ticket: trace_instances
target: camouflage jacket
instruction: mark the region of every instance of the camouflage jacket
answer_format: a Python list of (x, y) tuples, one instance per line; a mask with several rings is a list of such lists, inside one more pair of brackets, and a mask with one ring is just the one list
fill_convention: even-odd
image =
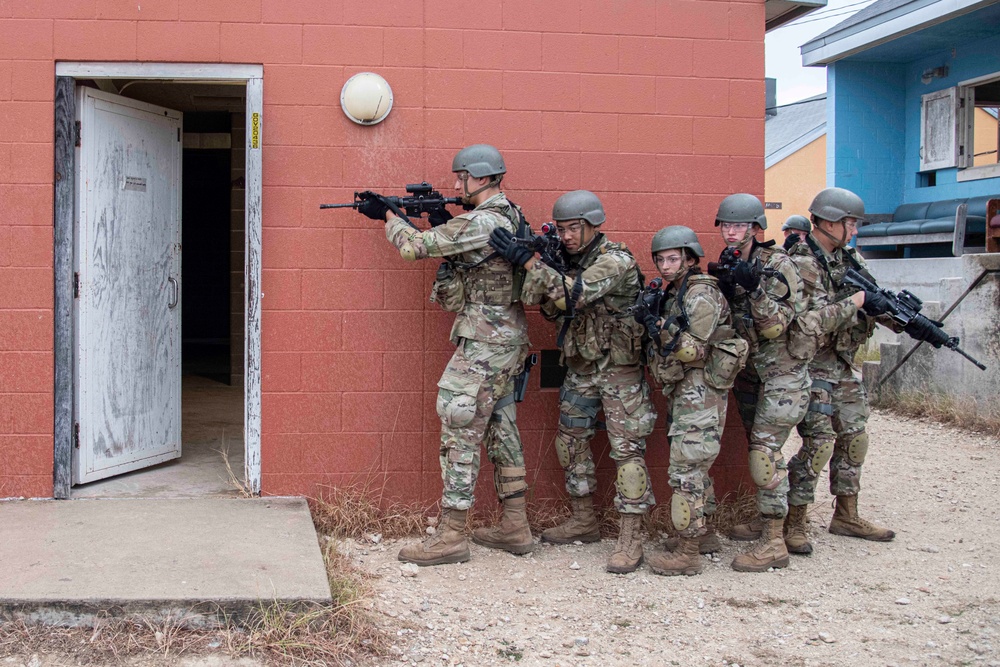
[(448, 257), (457, 263), (456, 273), (462, 282), (465, 297), (464, 304), (456, 317), (450, 336), (453, 344), (464, 338), (496, 344), (513, 345), (528, 344), (527, 322), (521, 302), (513, 302), (513, 268), (500, 255), (487, 260), (494, 253), (488, 242), (491, 231), (499, 226), (516, 233), (518, 217), (516, 212), (502, 192), (492, 197), (475, 208), (453, 218), (445, 224), (423, 231), (416, 230), (398, 218), (390, 218), (385, 227), (387, 239), (397, 248), (416, 259)]
[(556, 302), (564, 303), (567, 291), (571, 294), (579, 278), (579, 296), (575, 305), (575, 317), (570, 321), (562, 347), (564, 362), (576, 373), (589, 374), (606, 369), (610, 365), (631, 365), (640, 363), (642, 352), (642, 328), (632, 317), (616, 317), (634, 303), (641, 288), (642, 278), (636, 260), (625, 245), (612, 242), (600, 232), (585, 253), (570, 257), (571, 264), (565, 279), (557, 271), (537, 260), (526, 275), (522, 295), (526, 303), (541, 303), (542, 315), (563, 324), (565, 311), (557, 307)]
[(767, 278), (762, 276), (761, 283), (754, 291), (748, 292), (738, 285), (734, 285), (734, 296), (729, 300), (736, 330), (750, 345), (750, 360), (759, 377), (764, 380), (791, 372), (801, 365), (802, 361), (792, 358), (788, 351), (788, 338), (790, 326), (794, 318), (805, 310), (806, 304), (799, 272), (795, 264), (782, 247), (755, 244), (747, 261), (759, 260), (763, 268), (777, 271), (784, 278), (784, 282), (776, 277)]
[(805, 339), (796, 341), (796, 345), (813, 346), (817, 364), (821, 367), (834, 361), (837, 357), (853, 368), (855, 355), (858, 349), (873, 333), (877, 321), (857, 308), (850, 298), (858, 289), (842, 283), (845, 273), (856, 264), (862, 268), (867, 265), (854, 248), (838, 249), (831, 253), (826, 252), (810, 235), (808, 242), (795, 243), (791, 252), (803, 280), (807, 301), (807, 311), (798, 317), (793, 337)]
[[(652, 342), (649, 352), (650, 367), (653, 377), (662, 384), (664, 393), (668, 394), (690, 369), (704, 369), (712, 358), (714, 346), (738, 340), (736, 332), (732, 326), (732, 317), (729, 304), (719, 289), (717, 278), (698, 273), (688, 274), (687, 285), (681, 300), (678, 299), (679, 285), (670, 284), (662, 312), (660, 340)], [(681, 362), (673, 353), (663, 356), (660, 347), (674, 340), (676, 335), (677, 341), (676, 349), (694, 347), (695, 359), (689, 362)], [(688, 324), (686, 328), (678, 334), (677, 317), (686, 316)], [(740, 368), (746, 356), (746, 344), (740, 343), (742, 350), (737, 356)], [(731, 369), (731, 377), (725, 378), (730, 384), (739, 368)]]

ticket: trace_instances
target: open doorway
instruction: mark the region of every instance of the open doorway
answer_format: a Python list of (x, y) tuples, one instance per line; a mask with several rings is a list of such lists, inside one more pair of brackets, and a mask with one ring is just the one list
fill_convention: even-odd
[[(155, 320), (162, 301), (176, 311), (177, 345), (162, 341), (171, 336), (148, 332), (141, 321), (135, 339), (156, 339), (160, 347), (152, 352), (155, 372), (129, 386), (167, 383), (177, 383), (177, 438), (159, 426), (140, 431), (108, 427), (106, 403), (115, 403), (115, 419), (133, 409), (144, 392), (121, 391), (116, 384), (87, 383), (79, 358), (88, 354), (88, 327), (79, 325), (89, 295), (86, 262), (101, 264), (96, 276), (114, 262), (88, 257), (85, 211), (80, 210), (79, 200), (93, 195), (76, 193), (77, 215), (74, 252), (74, 296), (70, 343), (61, 347), (57, 324), (57, 347), (70, 348), (74, 372), (66, 395), (56, 391), (56, 497), (192, 497), (259, 492), (259, 341), (260, 135), (260, 77), (218, 81), (204, 74), (226, 77), (232, 73), (203, 66), (163, 66), (175, 70), (160, 77), (148, 66), (70, 64), (76, 103), (95, 96), (105, 104), (183, 118), (177, 137), (179, 158), (177, 263), (143, 289), (154, 295), (132, 300), (143, 304), (140, 320)], [(102, 237), (117, 233), (104, 219), (126, 218), (123, 207), (105, 206), (91, 236), (101, 238), (106, 255), (125, 252), (126, 243), (110, 244)], [(138, 174), (116, 173), (111, 181), (127, 183), (120, 190), (155, 190), (154, 177), (141, 174), (143, 159), (137, 167), (120, 168)], [(86, 146), (96, 139), (84, 124), (75, 153), (77, 175), (87, 166)], [(71, 413), (69, 458), (60, 449), (60, 420), (69, 406)], [(157, 367), (160, 358), (177, 355), (177, 372)], [(87, 404), (79, 397), (96, 386), (106, 394)], [(145, 446), (138, 441), (162, 440), (180, 440), (173, 450), (161, 442)], [(133, 451), (144, 446), (160, 447), (156, 457)], [(57, 232), (57, 312), (59, 297), (59, 236)], [(158, 261), (152, 261), (141, 273), (158, 272)], [(140, 138), (122, 152), (129, 153), (146, 142)], [(124, 300), (107, 312), (130, 310)], [(88, 431), (87, 419), (101, 422), (101, 427)], [(253, 118), (253, 140), (249, 140), (247, 118)], [(57, 230), (60, 226), (60, 198), (57, 192)], [(164, 163), (159, 155), (145, 163)], [(107, 470), (81, 474), (103, 466)], [(61, 77), (57, 90), (68, 83)], [(99, 404), (97, 416), (90, 405)], [(107, 159), (99, 167), (107, 172)]]

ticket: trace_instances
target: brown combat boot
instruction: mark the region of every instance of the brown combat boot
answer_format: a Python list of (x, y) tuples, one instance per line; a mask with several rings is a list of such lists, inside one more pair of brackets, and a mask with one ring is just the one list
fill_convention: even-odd
[(737, 525), (732, 528), (728, 536), (731, 539), (735, 541), (745, 541), (750, 542), (758, 540), (762, 536), (765, 526), (765, 520), (762, 516), (758, 514), (759, 515), (747, 523)]
[(620, 514), (620, 530), (616, 546), (609, 559), (605, 570), (610, 573), (623, 574), (635, 571), (643, 561), (643, 552), (640, 532), (643, 516), (639, 514)]
[(807, 515), (808, 505), (795, 506), (790, 505), (784, 523), (784, 541), (788, 552), (801, 555), (808, 555), (812, 553), (813, 549), (807, 537)]
[(754, 550), (736, 556), (730, 565), (734, 570), (742, 572), (764, 572), (771, 568), (783, 568), (789, 565), (789, 556), (783, 536), (783, 519), (778, 518), (774, 519), (765, 519), (766, 536), (767, 541)]
[(533, 543), (529, 525), (526, 516), (526, 499), (522, 496), (515, 498), (508, 498), (503, 501), (504, 510), (501, 521), (495, 526), (478, 528), (473, 531), (472, 539), (474, 543), (485, 547), (507, 551), (514, 554), (525, 554), (533, 550)]
[(399, 561), (413, 563), (419, 566), (429, 566), (467, 561), (470, 557), (469, 546), (464, 533), (467, 517), (467, 510), (443, 509), (441, 518), (436, 533), (423, 540), (421, 543), (407, 546), (401, 549), (397, 557)]
[[(698, 538), (699, 544), (699, 553), (705, 555), (721, 551), (722, 546), (717, 534), (713, 526), (707, 526), (707, 532)], [(676, 536), (672, 536), (667, 538), (664, 543), (664, 548), (670, 552), (675, 552), (679, 546), (680, 538)]]
[(878, 526), (860, 517), (857, 511), (857, 495), (851, 496), (836, 496), (834, 515), (827, 530), (833, 534), (854, 537), (874, 541), (887, 542), (893, 540), (895, 535), (894, 531)]
[(680, 536), (677, 551), (672, 555), (657, 552), (650, 555), (647, 562), (651, 570), (656, 574), (667, 576), (686, 575), (692, 575), (701, 574), (703, 567), (702, 559), (699, 553), (699, 538)]
[(594, 510), (592, 496), (588, 495), (578, 498), (570, 497), (572, 514), (566, 521), (559, 525), (542, 531), (541, 541), (556, 544), (571, 544), (577, 541), (585, 543), (599, 542), (601, 538), (600, 525)]

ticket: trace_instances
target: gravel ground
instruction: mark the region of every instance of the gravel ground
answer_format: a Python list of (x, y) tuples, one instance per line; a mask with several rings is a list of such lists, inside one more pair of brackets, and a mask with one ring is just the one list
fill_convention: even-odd
[[(354, 562), (373, 574), (381, 622), (397, 636), (392, 657), (379, 665), (540, 665), (545, 667), (672, 665), (1000, 665), (1000, 574), (997, 567), (1000, 490), (1000, 442), (940, 425), (878, 413), (869, 422), (872, 445), (865, 468), (862, 515), (897, 531), (894, 543), (877, 543), (830, 535), (825, 529), (832, 512), (825, 476), (810, 515), (810, 534), (816, 551), (809, 557), (792, 556), (791, 567), (758, 575), (731, 571), (730, 560), (747, 545), (723, 539), (723, 552), (705, 559), (705, 573), (694, 577), (660, 577), (644, 566), (632, 574), (617, 577), (602, 570), (614, 543), (572, 546), (539, 545), (535, 552), (522, 558), (474, 546), (468, 563), (419, 569), (413, 577), (395, 558), (404, 541), (352, 546)], [(795, 438), (785, 446), (788, 457), (799, 445)]]

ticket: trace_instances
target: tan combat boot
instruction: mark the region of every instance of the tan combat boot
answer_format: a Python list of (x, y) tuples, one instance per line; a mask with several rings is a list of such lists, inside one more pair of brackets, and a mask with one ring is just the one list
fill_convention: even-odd
[[(722, 546), (714, 527), (712, 526), (707, 526), (707, 532), (698, 538), (699, 544), (699, 553), (705, 555), (717, 552), (721, 550)], [(667, 551), (672, 552), (676, 551), (680, 542), (680, 538), (676, 536), (670, 536), (664, 543), (664, 547)]]
[(759, 547), (746, 553), (737, 555), (730, 565), (734, 570), (742, 572), (764, 572), (771, 568), (783, 568), (789, 565), (789, 556), (783, 536), (783, 519), (765, 519), (766, 541)]
[(787, 551), (794, 554), (807, 555), (811, 554), (813, 550), (812, 545), (808, 540), (806, 528), (807, 524), (806, 520), (808, 505), (795, 506), (790, 505), (784, 523), (784, 539)]
[(894, 531), (875, 525), (859, 516), (857, 510), (857, 495), (851, 496), (837, 496), (834, 514), (829, 526), (828, 531), (833, 534), (854, 537), (874, 541), (886, 542), (893, 540), (895, 535)]
[(635, 571), (643, 561), (643, 552), (640, 532), (643, 516), (639, 514), (620, 514), (620, 530), (616, 546), (609, 559), (605, 570), (610, 573), (623, 574)]
[(731, 539), (735, 541), (756, 541), (762, 536), (765, 526), (765, 520), (762, 516), (758, 514), (759, 515), (747, 523), (737, 525), (732, 528), (728, 536)]
[(429, 566), (442, 564), (463, 562), (469, 560), (470, 556), (469, 546), (464, 533), (467, 517), (467, 510), (443, 509), (437, 532), (425, 539), (421, 543), (407, 546), (401, 549), (397, 557), (399, 561), (413, 563), (419, 566)]
[(686, 575), (693, 575), (700, 574), (703, 568), (702, 559), (699, 553), (699, 538), (680, 536), (677, 550), (671, 555), (657, 552), (650, 555), (647, 562), (651, 570), (656, 574), (667, 576)]
[(474, 543), (485, 547), (507, 551), (516, 554), (524, 554), (533, 550), (533, 543), (529, 525), (526, 516), (526, 501), (523, 496), (515, 498), (508, 498), (503, 501), (504, 509), (501, 521), (495, 526), (487, 528), (478, 528), (473, 531), (472, 539)]
[(571, 544), (577, 541), (587, 543), (598, 542), (601, 538), (599, 521), (594, 511), (592, 496), (589, 495), (577, 498), (570, 498), (572, 513), (568, 520), (559, 525), (543, 531), (541, 541), (556, 544)]

